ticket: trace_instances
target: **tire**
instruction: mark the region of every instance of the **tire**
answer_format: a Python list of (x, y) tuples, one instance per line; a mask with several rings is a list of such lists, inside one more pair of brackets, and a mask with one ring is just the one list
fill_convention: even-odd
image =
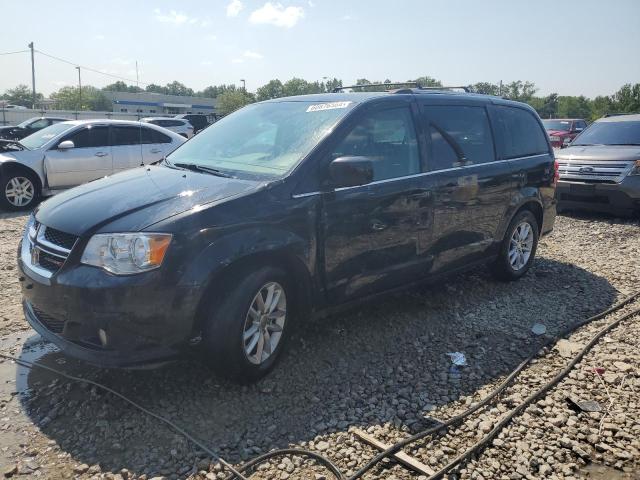
[(39, 185), (34, 175), (22, 170), (13, 169), (3, 173), (0, 177), (0, 205), (5, 209), (14, 211), (31, 209), (38, 201), (40, 194)]
[[(203, 330), (203, 344), (207, 359), (217, 373), (239, 383), (250, 383), (262, 378), (275, 366), (292, 330), (291, 320), (294, 310), (293, 287), (283, 270), (267, 266), (254, 271), (246, 269), (235, 276), (230, 283), (231, 287), (214, 300)], [(250, 307), (253, 311), (260, 310), (259, 294), (265, 307), (262, 311), (273, 311), (273, 315), (258, 315), (250, 313)], [(263, 346), (262, 355), (258, 355), (261, 342)]]
[[(516, 214), (510, 223), (507, 229), (503, 240), (501, 244), (498, 257), (491, 267), (492, 274), (499, 280), (506, 281), (511, 281), (516, 280), (526, 274), (534, 260), (539, 238), (539, 228), (537, 220), (531, 211), (527, 210), (522, 210)], [(526, 234), (526, 237), (521, 237)]]

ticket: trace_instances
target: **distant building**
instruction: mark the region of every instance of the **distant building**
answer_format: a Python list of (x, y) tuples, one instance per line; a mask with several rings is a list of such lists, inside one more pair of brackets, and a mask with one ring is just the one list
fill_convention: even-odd
[(146, 116), (159, 115), (171, 115), (188, 113), (203, 114), (213, 117), (216, 112), (216, 100), (211, 98), (186, 96), (169, 95), (147, 92), (137, 93), (104, 91), (104, 95), (112, 102), (112, 112), (125, 113), (142, 114)]

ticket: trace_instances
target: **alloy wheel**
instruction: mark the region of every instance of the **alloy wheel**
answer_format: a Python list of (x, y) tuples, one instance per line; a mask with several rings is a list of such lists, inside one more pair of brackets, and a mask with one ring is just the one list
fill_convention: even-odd
[(533, 248), (534, 238), (533, 228), (528, 222), (524, 221), (519, 224), (515, 228), (510, 239), (508, 254), (508, 260), (514, 271), (519, 271), (526, 265), (529, 260)]
[(287, 303), (284, 289), (278, 282), (269, 282), (261, 287), (253, 299), (246, 316), (243, 332), (243, 346), (246, 358), (255, 365), (259, 365), (265, 362), (275, 351), (282, 338), (283, 331), (285, 324)]
[(33, 200), (35, 193), (35, 188), (33, 183), (29, 178), (21, 176), (17, 176), (10, 179), (5, 188), (5, 197), (10, 204), (16, 207), (22, 207), (28, 205)]

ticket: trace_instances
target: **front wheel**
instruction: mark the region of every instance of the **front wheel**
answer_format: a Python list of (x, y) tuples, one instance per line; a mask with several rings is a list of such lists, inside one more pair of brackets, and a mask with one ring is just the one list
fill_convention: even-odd
[(533, 213), (528, 210), (523, 210), (516, 215), (510, 223), (506, 231), (505, 236), (501, 244), (498, 257), (492, 266), (492, 272), (497, 279), (507, 281), (516, 280), (523, 276), (529, 269), (534, 260), (535, 255), (538, 243), (539, 233), (538, 223)]
[(254, 381), (266, 375), (276, 363), (284, 347), (290, 330), (293, 296), (288, 279), (282, 270), (272, 267), (264, 267), (255, 271), (247, 271), (237, 276), (229, 289), (215, 300), (203, 332), (203, 343), (206, 350), (205, 354), (216, 371), (225, 377), (242, 382)]
[(37, 201), (39, 194), (37, 184), (32, 175), (18, 171), (16, 172), (9, 172), (2, 176), (0, 182), (0, 204), (5, 208), (11, 210), (22, 210), (31, 208)]

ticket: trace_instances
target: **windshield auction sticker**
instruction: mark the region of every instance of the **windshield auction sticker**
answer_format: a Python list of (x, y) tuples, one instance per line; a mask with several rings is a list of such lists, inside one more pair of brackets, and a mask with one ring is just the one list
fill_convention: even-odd
[(306, 112), (314, 112), (335, 109), (341, 109), (346, 108), (353, 102), (349, 101), (342, 101), (340, 102), (332, 102), (312, 105), (307, 108)]

